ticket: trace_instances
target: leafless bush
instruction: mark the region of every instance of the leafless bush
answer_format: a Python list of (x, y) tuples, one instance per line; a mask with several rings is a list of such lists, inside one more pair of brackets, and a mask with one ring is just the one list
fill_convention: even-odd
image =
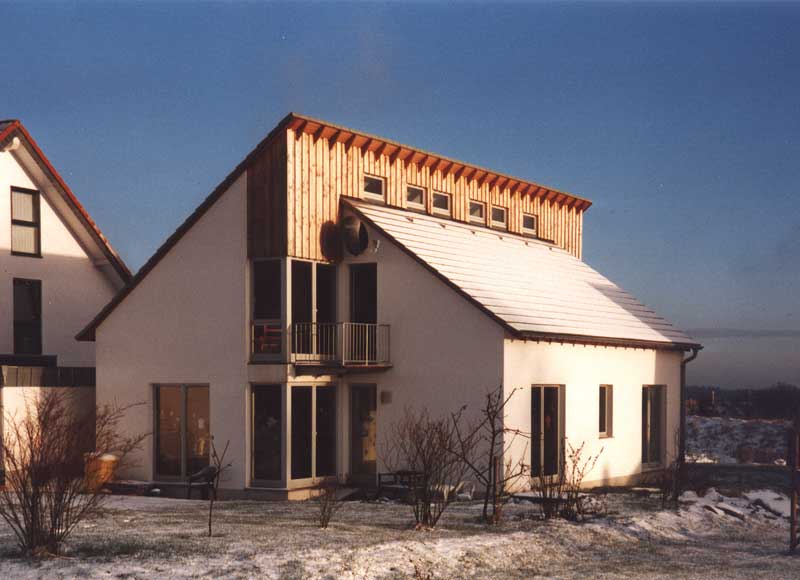
[(337, 481), (324, 483), (320, 489), (320, 494), (317, 499), (319, 511), (318, 512), (318, 522), (321, 529), (326, 529), (334, 516), (342, 506), (339, 496), (340, 487)]
[(71, 398), (64, 390), (46, 388), (26, 397), (23, 417), (7, 414), (4, 418), (3, 451), (6, 471), (6, 485), (0, 492), (0, 515), (10, 527), (21, 550), (27, 555), (58, 554), (65, 540), (80, 522), (97, 513), (105, 496), (100, 485), (95, 485), (85, 477), (85, 452), (93, 449), (90, 459), (112, 453), (117, 459), (117, 469), (124, 464), (129, 455), (142, 444), (147, 435), (122, 436), (119, 432), (119, 423), (131, 406), (106, 405), (95, 409), (93, 420), (91, 411), (80, 414), (71, 404)]
[[(677, 508), (680, 496), (683, 492), (687, 484), (686, 469), (685, 463), (681, 461), (680, 457), (676, 456), (664, 466), (663, 470), (656, 473), (654, 483), (658, 487), (662, 508), (665, 509), (669, 506)], [(680, 429), (676, 429), (673, 435), (674, 445), (674, 449), (679, 449), (680, 445)]]
[(404, 414), (400, 420), (392, 425), (386, 434), (384, 462), (391, 471), (405, 470), (411, 474), (410, 496), (417, 528), (431, 528), (435, 527), (443, 513), (455, 498), (461, 486), (467, 468), (462, 458), (450, 451), (456, 448), (457, 439), (449, 420), (440, 418), (432, 419), (425, 410), (418, 412), (406, 407)]
[[(503, 507), (511, 497), (510, 486), (524, 478), (529, 472), (529, 466), (521, 459), (511, 459), (511, 449), (517, 438), (529, 439), (530, 435), (519, 430), (506, 428), (506, 408), (517, 389), (505, 396), (501, 386), (486, 394), (485, 400), (478, 417), (475, 421), (468, 423), (464, 420), (465, 407), (451, 416), (456, 445), (452, 452), (463, 461), (477, 481), (485, 490), (482, 517), (485, 522), (497, 523), (501, 520)], [(524, 450), (520, 457), (525, 457)]]
[(575, 448), (569, 442), (565, 440), (555, 473), (546, 475), (542, 466), (532, 481), (532, 488), (539, 493), (542, 501), (542, 512), (545, 518), (561, 517), (573, 521), (582, 520), (587, 514), (586, 505), (582, 491), (582, 483), (585, 478), (594, 468), (603, 451), (602, 447), (596, 455), (590, 455), (584, 459), (585, 442)]
[(228, 440), (225, 445), (221, 454), (217, 452), (213, 435), (210, 439), (211, 463), (209, 467), (212, 471), (212, 487), (209, 499), (208, 532), (208, 536), (212, 537), (212, 521), (214, 504), (218, 497), (220, 490), (220, 483), (224, 474), (232, 467), (231, 463), (225, 463), (225, 459), (229, 446), (230, 441)]

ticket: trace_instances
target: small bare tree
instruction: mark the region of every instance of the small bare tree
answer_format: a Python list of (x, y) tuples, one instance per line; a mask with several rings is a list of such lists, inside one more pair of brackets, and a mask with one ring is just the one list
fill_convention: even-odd
[(338, 481), (327, 482), (322, 485), (320, 489), (320, 494), (317, 499), (319, 509), (318, 516), (318, 521), (321, 529), (326, 529), (335, 514), (342, 505), (339, 496), (340, 487)]
[(0, 491), (0, 515), (12, 529), (20, 549), (27, 555), (58, 554), (65, 540), (80, 522), (97, 514), (105, 497), (100, 486), (92, 484), (85, 476), (85, 457), (96, 458), (110, 453), (117, 458), (117, 469), (125, 463), (131, 453), (141, 445), (148, 434), (120, 435), (119, 423), (131, 406), (107, 405), (80, 413), (71, 402), (71, 398), (63, 389), (43, 388), (34, 395), (26, 395), (23, 417), (8, 414), (4, 417), (3, 454), (6, 471), (6, 485)]
[(442, 418), (432, 419), (425, 410), (417, 412), (407, 406), (401, 419), (392, 425), (385, 435), (384, 462), (391, 471), (405, 470), (409, 472), (410, 496), (417, 528), (434, 528), (444, 512), (457, 495), (467, 468), (463, 458), (450, 451), (456, 448), (457, 440), (453, 427), (448, 419)]
[[(487, 394), (477, 420), (465, 423), (464, 416), (466, 406), (451, 416), (456, 445), (452, 449), (453, 454), (466, 464), (478, 483), (483, 486), (485, 491), (482, 517), (485, 522), (498, 523), (502, 516), (502, 509), (511, 497), (510, 486), (522, 480), (530, 472), (529, 467), (524, 461), (525, 453), (530, 435), (518, 429), (510, 429), (506, 427), (506, 409), (517, 389), (513, 390), (506, 396), (501, 385)], [(525, 439), (525, 447), (519, 455), (519, 459), (510, 459), (512, 447), (518, 438)]]
[(598, 453), (584, 458), (585, 441), (577, 447), (565, 440), (560, 453), (555, 472), (551, 474), (544, 474), (544, 466), (540, 466), (532, 479), (532, 488), (539, 493), (542, 503), (542, 513), (545, 518), (561, 517), (574, 521), (583, 519), (586, 514), (582, 493), (582, 485), (585, 478), (594, 468), (604, 449), (600, 449)]
[(208, 536), (212, 537), (212, 521), (214, 504), (218, 497), (220, 485), (223, 475), (231, 468), (232, 463), (225, 463), (225, 457), (229, 448), (230, 440), (226, 441), (225, 447), (223, 449), (221, 455), (217, 450), (214, 441), (214, 437), (211, 436), (210, 441), (211, 463), (209, 467), (211, 471), (211, 488), (209, 498), (208, 531)]

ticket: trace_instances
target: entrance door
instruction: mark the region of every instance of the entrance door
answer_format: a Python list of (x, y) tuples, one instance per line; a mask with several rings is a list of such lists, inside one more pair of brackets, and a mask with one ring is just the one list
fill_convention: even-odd
[(376, 475), (377, 443), (377, 389), (375, 385), (353, 385), (351, 389), (351, 407), (350, 411), (351, 431), (351, 479), (357, 482), (374, 485)]
[(532, 476), (537, 477), (541, 475), (558, 475), (562, 450), (563, 432), (563, 399), (564, 387), (556, 385), (549, 386), (536, 386), (532, 387), (531, 418), (532, 458)]

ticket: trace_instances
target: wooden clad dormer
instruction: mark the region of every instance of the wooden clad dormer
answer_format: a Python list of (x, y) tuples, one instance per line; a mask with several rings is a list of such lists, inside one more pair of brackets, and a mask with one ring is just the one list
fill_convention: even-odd
[[(582, 213), (591, 205), (590, 201), (534, 183), (384, 139), (303, 116), (290, 113), (267, 139), (266, 146), (256, 153), (248, 167), (250, 253), (252, 257), (285, 256), (315, 260), (327, 260), (324, 245), (325, 231), (337, 224), (340, 196), (364, 198), (364, 176), (379, 177), (383, 182), (385, 203), (390, 206), (436, 214), (431, 207), (434, 191), (450, 195), (450, 219), (469, 223), (469, 201), (481, 202), (485, 209), (485, 227), (491, 227), (491, 207), (505, 208), (507, 229), (510, 233), (523, 234), (523, 214), (536, 216), (538, 237), (550, 241), (581, 259), (582, 254)], [(407, 186), (418, 186), (425, 192), (424, 207), (409, 208), (406, 202)]]

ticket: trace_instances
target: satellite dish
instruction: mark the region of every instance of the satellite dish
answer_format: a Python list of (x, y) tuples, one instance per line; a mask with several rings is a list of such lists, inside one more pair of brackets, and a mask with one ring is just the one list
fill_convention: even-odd
[(342, 219), (340, 227), (344, 246), (351, 255), (357, 256), (363, 253), (367, 248), (369, 244), (369, 237), (366, 226), (360, 219), (353, 215), (349, 215)]

